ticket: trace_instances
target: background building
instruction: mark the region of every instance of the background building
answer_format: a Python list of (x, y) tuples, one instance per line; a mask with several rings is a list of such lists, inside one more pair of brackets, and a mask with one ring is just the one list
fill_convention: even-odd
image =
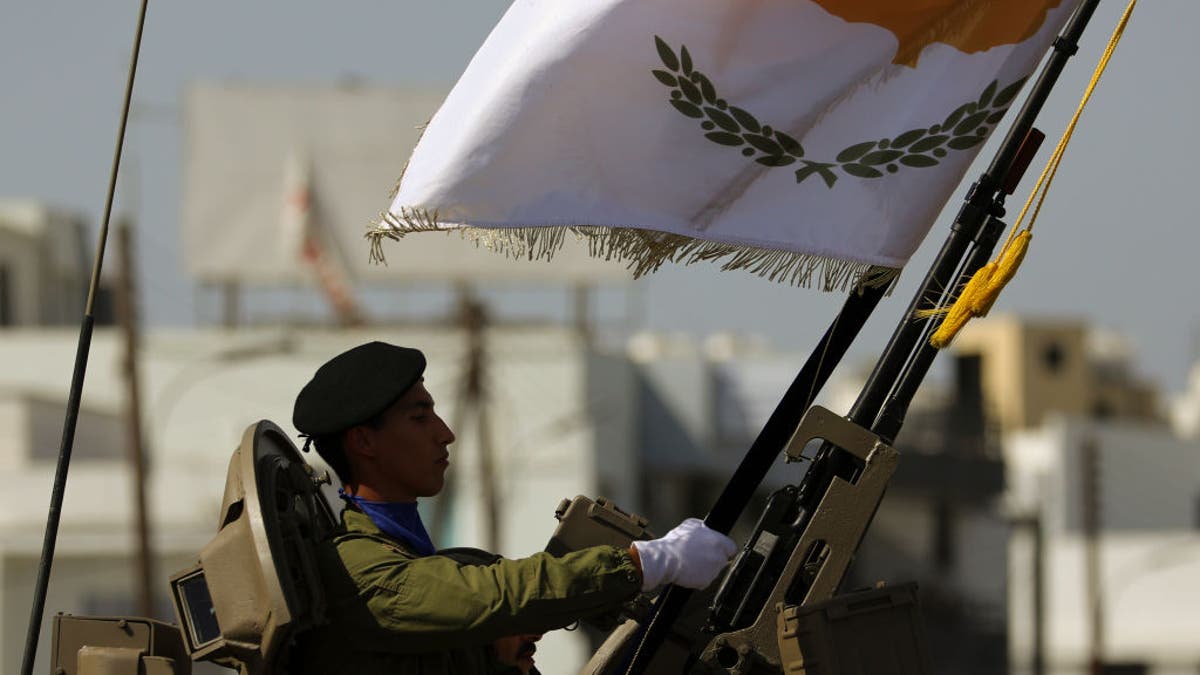
[[(1193, 611), (1200, 594), (1200, 447), (1186, 425), (1169, 427), (1156, 390), (1135, 374), (1130, 350), (1119, 337), (1096, 330), (1079, 321), (1008, 317), (974, 323), (955, 345), (958, 352), (981, 360), (983, 402), (991, 426), (1000, 434), (1007, 485), (1004, 506), (1014, 529), (1008, 556), (1008, 599), (1009, 653), (1013, 672), (1083, 673), (1087, 672), (1154, 673), (1193, 673), (1200, 665), (1200, 649), (1193, 638)], [(1187, 410), (1185, 397), (1176, 410)]]
[(85, 219), (78, 215), (31, 200), (0, 200), (0, 327), (74, 325), (83, 313), (83, 291), (87, 286), (91, 246)]
[[(553, 527), (552, 510), (562, 496), (599, 494), (649, 516), (660, 531), (685, 516), (705, 513), (807, 353), (781, 352), (742, 334), (698, 338), (608, 331), (589, 309), (589, 288), (623, 285), (624, 269), (568, 253), (549, 263), (515, 264), (454, 238), (419, 237), (388, 248), (389, 267), (367, 266), (360, 240), (417, 134), (443, 90), (436, 86), (378, 89), (358, 85), (309, 87), (198, 84), (185, 101), (181, 269), (220, 300), (198, 328), (149, 331), (140, 352), (157, 576), (186, 567), (213, 533), (228, 458), (246, 426), (265, 417), (290, 430), (291, 399), (317, 366), (334, 353), (371, 338), (420, 345), (430, 356), (429, 386), (457, 433), (451, 489), (424, 508), (440, 545), (486, 545), (510, 557), (540, 550)], [(1057, 672), (1081, 672), (1094, 652), (1106, 662), (1156, 672), (1183, 672), (1199, 663), (1184, 611), (1195, 604), (1197, 496), (1195, 395), (1174, 410), (1185, 442), (1164, 425), (1156, 390), (1133, 374), (1131, 351), (1080, 322), (1001, 318), (977, 323), (959, 339), (957, 355), (943, 382), (927, 382), (898, 441), (904, 459), (847, 582), (849, 586), (918, 579), (938, 672), (1022, 672), (1036, 661)], [(20, 201), (0, 208), (0, 459), (13, 484), (0, 500), (0, 665), (15, 671), (27, 614), (90, 255), (84, 219), (40, 204)], [(96, 334), (49, 602), (50, 610), (117, 614), (132, 610), (134, 544), (122, 340), (114, 330)], [(495, 316), (483, 329), (482, 387), (467, 395), (472, 333), (456, 305), (478, 302), (478, 290), (559, 292), (554, 321)], [(581, 662), (589, 644), (577, 634), (555, 633), (538, 655), (544, 672), (571, 671)], [(843, 367), (820, 400), (838, 413), (847, 410), (862, 381)], [(1099, 480), (1078, 472), (1083, 439), (1099, 447)], [(442, 289), (421, 313), (395, 297), (431, 285)], [(804, 466), (777, 466), (763, 492), (800, 480)], [(1099, 526), (1084, 533), (1082, 492), (1091, 479)], [(1083, 582), (1091, 550), (1103, 561), (1098, 594)], [(1088, 598), (1099, 595), (1102, 631), (1093, 632)], [(388, 302), (356, 303), (359, 313), (345, 313), (345, 302), (374, 295)], [(744, 538), (757, 514), (752, 506), (736, 531)]]

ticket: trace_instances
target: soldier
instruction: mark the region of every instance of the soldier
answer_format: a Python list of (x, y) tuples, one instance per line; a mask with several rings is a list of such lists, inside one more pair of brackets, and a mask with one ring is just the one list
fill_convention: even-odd
[(498, 661), (515, 666), (524, 675), (530, 675), (537, 672), (534, 666), (534, 654), (536, 650), (536, 644), (541, 638), (541, 634), (526, 634), (522, 635), (507, 636), (498, 639), (491, 645)]
[(339, 529), (316, 553), (328, 600), (328, 623), (299, 637), (288, 668), (298, 673), (489, 673), (522, 668), (520, 648), (512, 655), (510, 636), (532, 636), (569, 625), (581, 618), (612, 611), (638, 593), (669, 583), (700, 589), (710, 584), (736, 550), (734, 542), (691, 518), (660, 539), (636, 543), (627, 550), (602, 545), (556, 558), (544, 553), (481, 565), (438, 554), (417, 513), (416, 499), (436, 495), (442, 488), (454, 434), (436, 412), (433, 399), (422, 381), (426, 357), (418, 350), (373, 341), (343, 353), (321, 366), (296, 399), (293, 421), (339, 477), (346, 506)]

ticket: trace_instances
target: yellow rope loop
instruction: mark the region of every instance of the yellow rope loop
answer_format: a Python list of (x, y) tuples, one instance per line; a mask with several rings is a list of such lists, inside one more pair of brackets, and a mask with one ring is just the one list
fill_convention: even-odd
[[(1002, 290), (1015, 275), (1027, 252), (1031, 239), (1033, 226), (1037, 219), (1070, 140), (1081, 116), (1110, 60), (1138, 1), (1131, 0), (1112, 35), (1075, 112), (1004, 243), (995, 260), (982, 267), (972, 278), (951, 306), (917, 311), (916, 318), (928, 318), (944, 314), (945, 318), (930, 338), (930, 345), (939, 349), (947, 347), (970, 319), (976, 316), (987, 316)], [(1028, 225), (1022, 231), (1021, 226), (1030, 210), (1034, 206)]]

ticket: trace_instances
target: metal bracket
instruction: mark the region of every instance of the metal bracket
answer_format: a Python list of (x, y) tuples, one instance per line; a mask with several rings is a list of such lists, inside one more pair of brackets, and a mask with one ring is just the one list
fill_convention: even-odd
[(800, 604), (806, 605), (828, 599), (835, 593), (881, 499), (898, 462), (899, 453), (870, 431), (822, 407), (812, 406), (802, 419), (786, 450), (789, 460), (800, 459), (802, 449), (813, 439), (823, 439), (863, 461), (863, 470), (854, 483), (835, 477), (815, 510), (756, 621), (749, 627), (716, 636), (705, 649), (700, 659), (709, 665), (739, 675), (747, 675), (763, 668), (776, 673), (780, 667), (777, 616), (785, 604), (796, 604), (785, 597), (799, 574), (812, 579)]

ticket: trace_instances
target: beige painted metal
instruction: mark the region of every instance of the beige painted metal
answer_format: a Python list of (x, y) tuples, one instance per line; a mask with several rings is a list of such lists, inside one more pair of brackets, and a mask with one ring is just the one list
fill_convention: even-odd
[(143, 653), (141, 649), (122, 647), (101, 647), (86, 645), (78, 650), (78, 675), (139, 675), (139, 665)]
[[(155, 656), (143, 656), (141, 662), (143, 670), (138, 675), (182, 675), (183, 671), (177, 670), (177, 662), (173, 659)], [(190, 672), (190, 668), (185, 672)]]
[[(200, 552), (198, 564), (173, 576), (170, 582), (177, 615), (192, 659), (210, 661), (248, 673), (270, 672), (291, 634), (316, 624), (323, 617), (325, 600), (313, 558), (314, 542), (334, 528), (334, 517), (317, 486), (328, 478), (316, 476), (281, 429), (265, 419), (248, 427), (230, 462), (217, 536)], [(206, 583), (212, 608), (192, 605), (183, 589), (187, 583)], [(202, 635), (192, 619), (209, 611), (215, 615), (219, 636)]]
[[(574, 499), (563, 499), (556, 509), (555, 516), (559, 524), (544, 550), (555, 557), (594, 546), (612, 546), (623, 549), (631, 547), (633, 541), (649, 539), (655, 536), (647, 527), (648, 522), (645, 517), (625, 512), (603, 496), (594, 500), (578, 494)], [(604, 613), (581, 620), (601, 632), (610, 632), (618, 628), (626, 618), (646, 615), (651, 605), (651, 596), (640, 594), (633, 599), (623, 604), (618, 611)]]
[(564, 499), (556, 509), (555, 516), (559, 523), (545, 550), (556, 557), (591, 546), (608, 545), (624, 548), (630, 546), (634, 540), (654, 539), (654, 534), (649, 530), (646, 517), (625, 512), (603, 496), (594, 500), (578, 494), (574, 499)]
[(884, 586), (845, 594), (808, 606), (789, 606), (777, 614), (778, 639), (783, 674), (788, 675), (837, 675), (841, 673), (869, 673), (873, 675), (925, 675), (931, 670), (924, 642), (916, 584), (910, 582), (895, 586)]
[(186, 653), (179, 629), (175, 626), (151, 619), (132, 617), (92, 617), (63, 615), (54, 616), (51, 673), (58, 675), (190, 675), (191, 662)]
[[(789, 460), (796, 460), (807, 443), (814, 439), (823, 439), (852, 454), (864, 463), (863, 471), (854, 485), (835, 477), (812, 517), (754, 624), (746, 628), (716, 636), (704, 650), (701, 660), (712, 667), (743, 675), (762, 670), (777, 672), (780, 666), (777, 617), (785, 604), (785, 594), (799, 574), (811, 572), (812, 567), (818, 567), (802, 603), (806, 605), (829, 599), (837, 589), (880, 500), (899, 459), (899, 453), (869, 431), (819, 406), (814, 406), (806, 413), (789, 444), (787, 451)], [(818, 560), (810, 560), (810, 552), (823, 545)]]

